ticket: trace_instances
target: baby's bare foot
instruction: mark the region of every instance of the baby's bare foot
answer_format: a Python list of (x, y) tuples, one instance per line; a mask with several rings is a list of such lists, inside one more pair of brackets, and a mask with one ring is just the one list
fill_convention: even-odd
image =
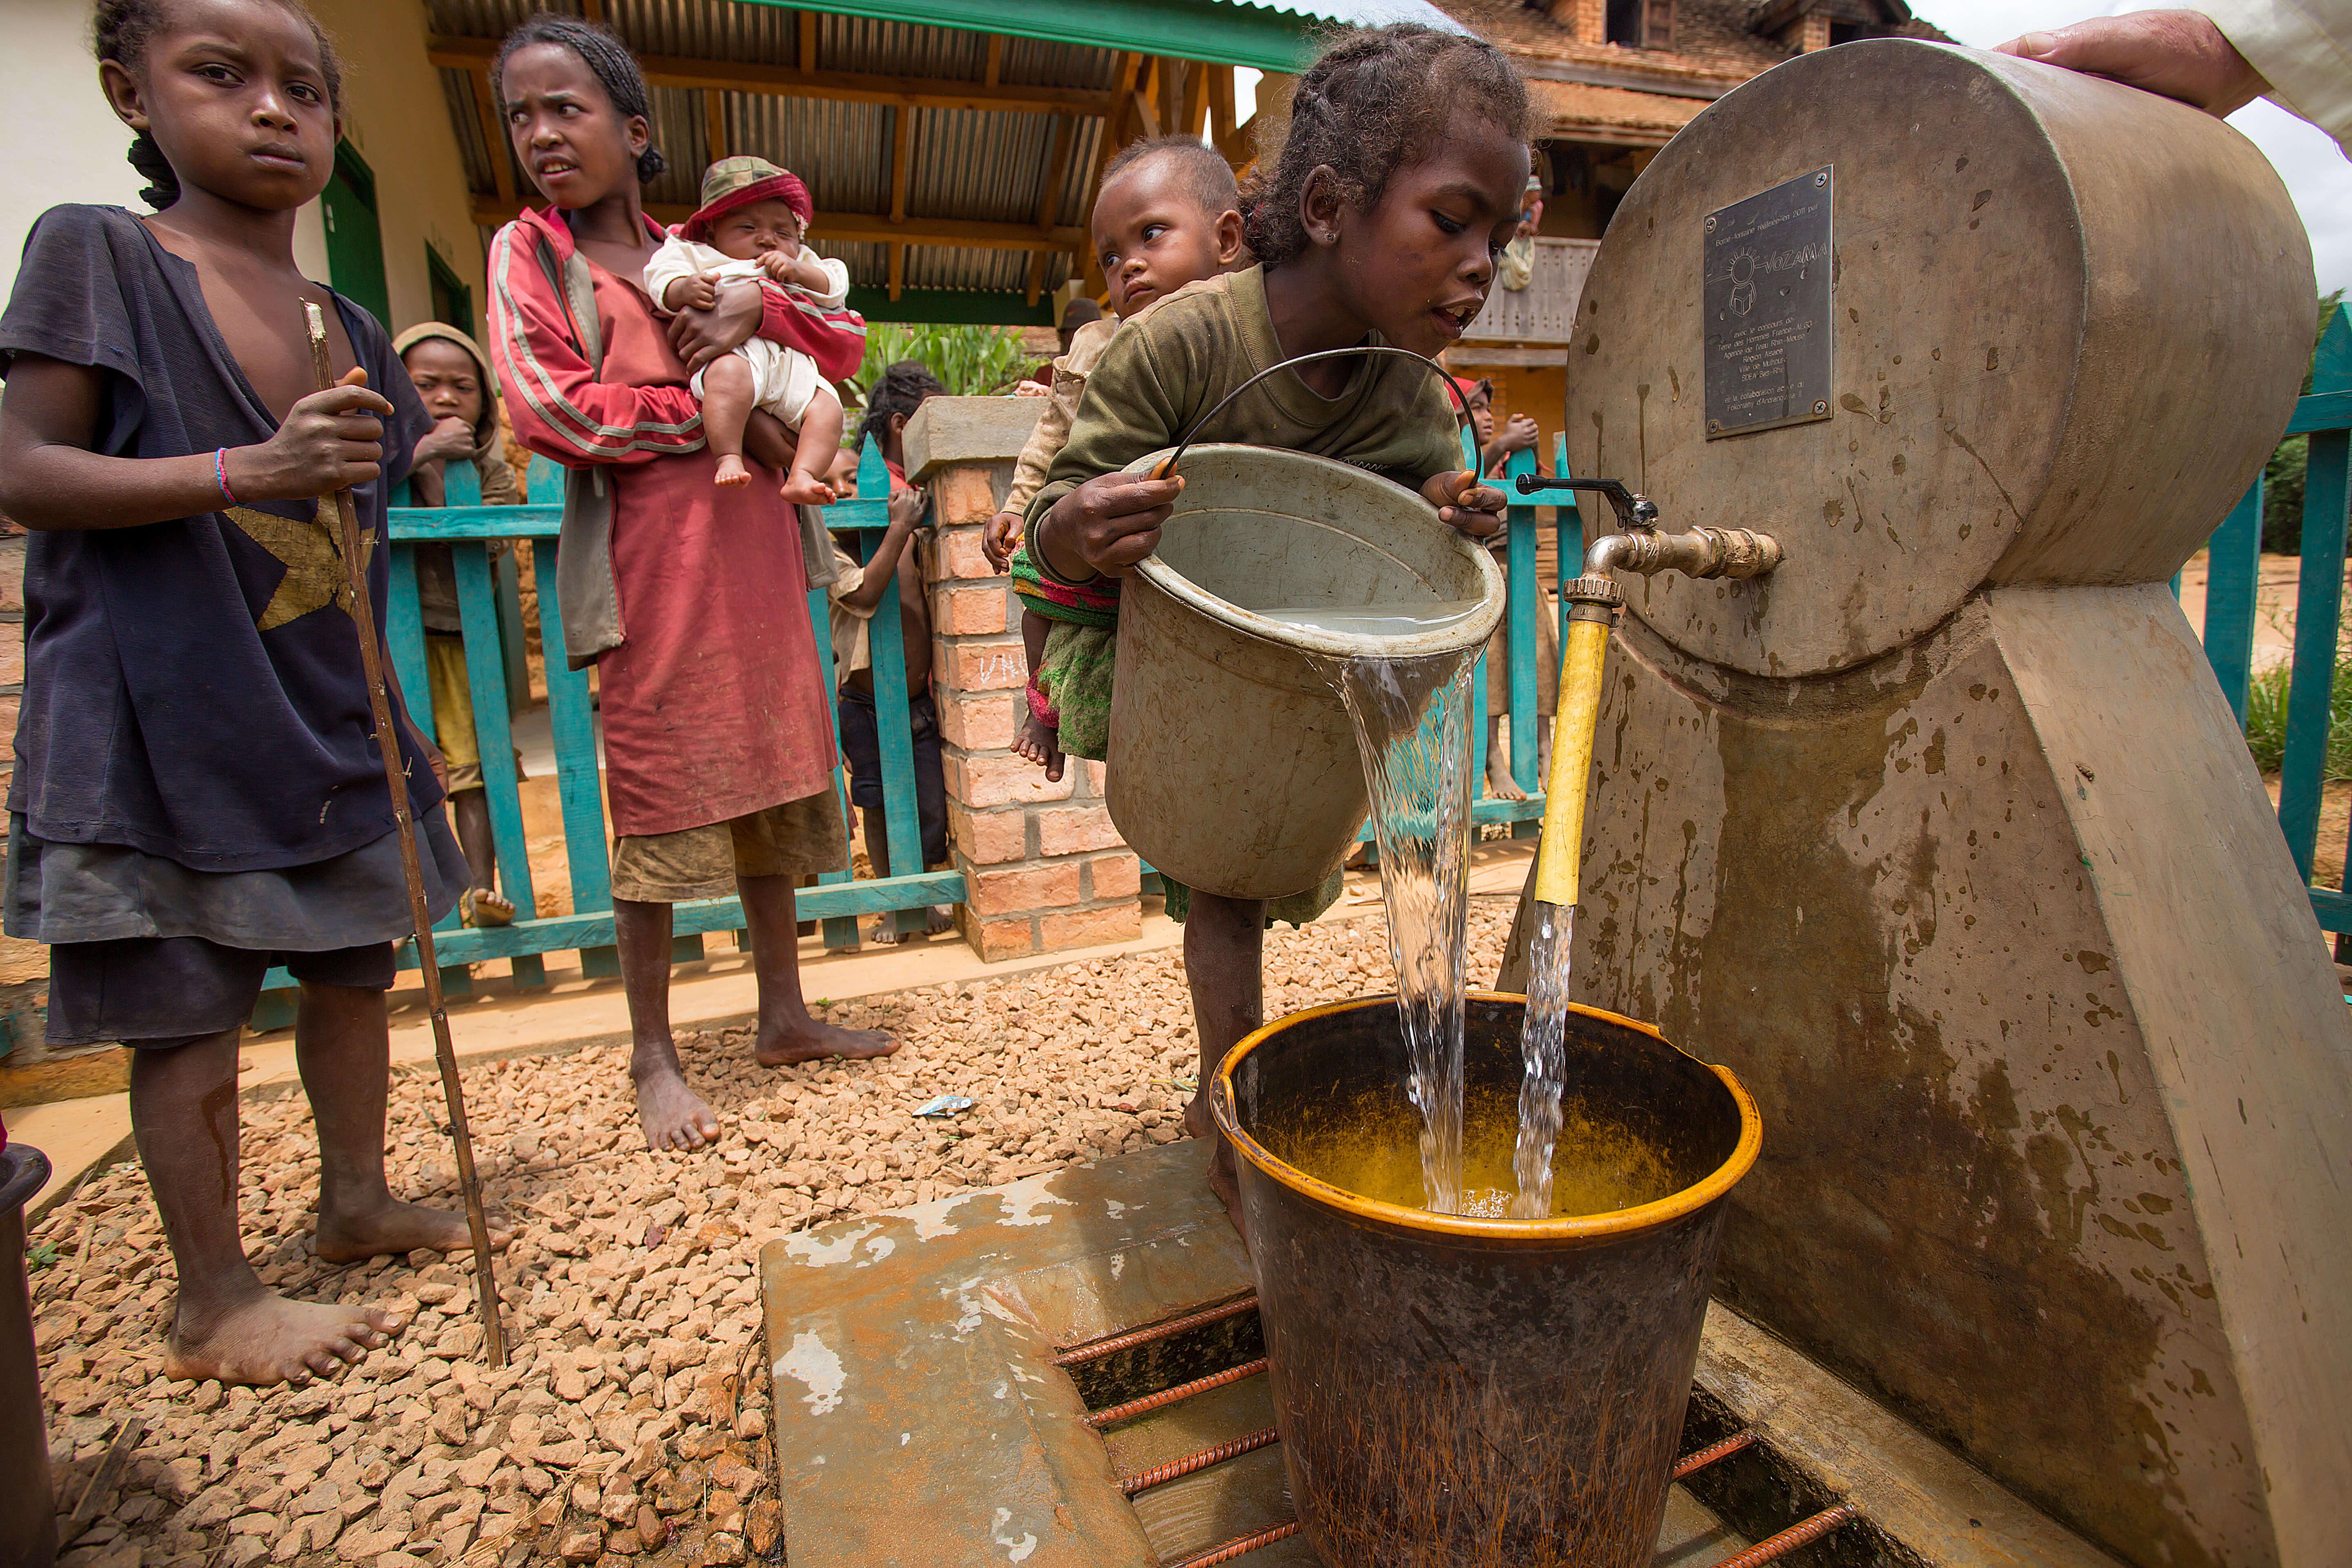
[(1492, 798), (1506, 801), (1522, 801), (1528, 798), (1528, 794), (1505, 769), (1489, 768), (1486, 776), (1487, 794)]
[[(320, 1260), (340, 1265), (378, 1256), (394, 1256), (422, 1248), (446, 1253), (471, 1252), (470, 1229), (464, 1215), (393, 1200), (381, 1207), (367, 1212), (320, 1215), (314, 1247)], [(511, 1224), (499, 1215), (486, 1215), (493, 1250), (501, 1250), (511, 1237)]]
[(297, 1302), (264, 1291), (225, 1311), (200, 1316), (184, 1309), (166, 1344), (165, 1373), (168, 1377), (258, 1385), (289, 1383), (301, 1386), (318, 1376), (330, 1376), (381, 1347), (404, 1325), (401, 1317), (377, 1308)]
[(1032, 712), (1024, 717), (1017, 728), (1013, 748), (1017, 754), (1045, 768), (1047, 782), (1057, 782), (1064, 776), (1065, 756), (1058, 745), (1058, 728), (1045, 724)]
[(796, 1026), (772, 1030), (763, 1027), (755, 1044), (754, 1059), (766, 1068), (795, 1064), (824, 1058), (837, 1058), (853, 1060), (868, 1059), (890, 1055), (901, 1048), (898, 1041), (884, 1031), (850, 1030), (809, 1017)]
[(816, 476), (793, 473), (788, 476), (780, 491), (783, 498), (794, 505), (830, 506), (839, 499), (833, 488)]
[(713, 478), (714, 486), (731, 488), (747, 485), (751, 479), (750, 472), (740, 457), (727, 454), (719, 458)]

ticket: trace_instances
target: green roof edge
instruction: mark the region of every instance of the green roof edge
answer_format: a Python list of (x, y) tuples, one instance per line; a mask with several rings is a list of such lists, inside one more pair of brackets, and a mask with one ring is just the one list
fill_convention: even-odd
[(1046, 41), (1140, 52), (1284, 73), (1300, 71), (1310, 56), (1310, 31), (1328, 23), (1325, 18), (1266, 6), (1212, 0), (998, 0), (982, 6), (942, 0), (814, 0), (805, 8), (872, 19), (1030, 37)]

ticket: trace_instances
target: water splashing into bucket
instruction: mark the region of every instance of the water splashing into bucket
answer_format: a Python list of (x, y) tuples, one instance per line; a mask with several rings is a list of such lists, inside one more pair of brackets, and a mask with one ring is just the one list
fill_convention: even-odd
[(1421, 1146), (1424, 1205), (1434, 1213), (1461, 1213), (1464, 1109), (1463, 1070), (1467, 850), (1470, 811), (1468, 723), (1474, 669), (1473, 652), (1412, 659), (1352, 658), (1328, 670), (1355, 724), (1382, 868), (1382, 886), (1402, 1018), (1412, 1066), (1408, 1094), (1423, 1118)]
[(1528, 994), (1521, 1042), (1523, 1070), (1514, 1167), (1518, 1190), (1509, 1210), (1512, 1218), (1542, 1219), (1551, 1216), (1553, 1199), (1553, 1153), (1562, 1124), (1562, 1098), (1566, 1068), (1565, 1031), (1572, 952), (1573, 908), (1538, 902), (1529, 953)]

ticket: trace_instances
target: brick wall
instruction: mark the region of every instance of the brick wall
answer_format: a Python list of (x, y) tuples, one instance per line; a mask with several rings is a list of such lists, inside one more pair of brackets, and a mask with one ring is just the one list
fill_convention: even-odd
[(968, 901), (958, 911), (965, 937), (984, 959), (1003, 959), (1124, 940), (1140, 933), (1140, 866), (1111, 823), (1105, 801), (1103, 764), (1071, 758), (1058, 784), (1010, 749), (1023, 709), (1027, 669), (1009, 579), (992, 572), (981, 550), (982, 532), (1009, 488), (1013, 464), (1044, 405), (1036, 399), (948, 397), (927, 400), (906, 431), (908, 472), (930, 490), (939, 530), (928, 567), (936, 647), (934, 667), (953, 854), (968, 883)]

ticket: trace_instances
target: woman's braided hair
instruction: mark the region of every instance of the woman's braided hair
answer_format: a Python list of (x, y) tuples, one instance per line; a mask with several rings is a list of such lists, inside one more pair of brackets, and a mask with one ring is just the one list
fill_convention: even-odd
[[(521, 48), (547, 43), (567, 48), (578, 56), (600, 82), (614, 110), (624, 118), (637, 117), (652, 121), (649, 90), (642, 71), (627, 45), (605, 26), (543, 10), (528, 17), (507, 35), (501, 45), (489, 75), (494, 100), (503, 102), (502, 71), (509, 59)], [(635, 161), (640, 184), (653, 180), (667, 168), (663, 153), (650, 146)]]
[(1269, 171), (1263, 163), (1244, 192), (1246, 237), (1252, 251), (1271, 269), (1296, 258), (1309, 244), (1299, 209), (1312, 171), (1327, 164), (1337, 175), (1340, 201), (1359, 208), (1376, 204), (1394, 173), (1425, 157), (1444, 135), (1457, 111), (1468, 109), (1516, 139), (1526, 139), (1530, 109), (1526, 86), (1502, 52), (1482, 39), (1418, 25), (1404, 23), (1339, 33), (1295, 86), (1278, 158)]
[(911, 416), (922, 401), (930, 396), (945, 395), (947, 388), (921, 362), (909, 360), (894, 363), (885, 369), (868, 396), (866, 410), (857, 433), (856, 446), (862, 450), (868, 438), (879, 444), (887, 440), (889, 420), (894, 415)]
[[(169, 24), (167, 0), (97, 0), (92, 28), (93, 53), (100, 62), (111, 60), (130, 70), (137, 70), (153, 37)], [(139, 131), (125, 156), (136, 172), (149, 181), (140, 197), (159, 213), (175, 204), (181, 195), (179, 180), (150, 132)], [(341, 112), (341, 63), (329, 36), (299, 0), (274, 0), (309, 27), (318, 46), (331, 108)]]

